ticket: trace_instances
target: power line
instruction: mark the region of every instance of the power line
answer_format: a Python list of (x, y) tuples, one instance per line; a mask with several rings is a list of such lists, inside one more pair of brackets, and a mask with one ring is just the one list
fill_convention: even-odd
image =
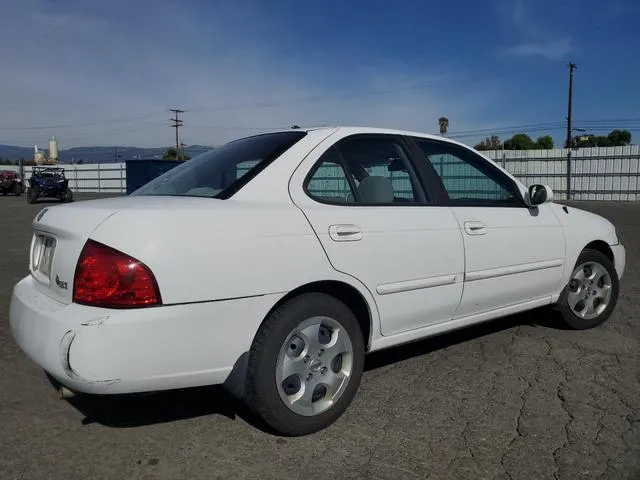
[(158, 114), (152, 114), (154, 115), (149, 115), (116, 119), (111, 119), (102, 121), (82, 122), (71, 124), (44, 125), (36, 126), (22, 126), (0, 127), (0, 130), (37, 130), (60, 129), (72, 128), (90, 126), (101, 126), (106, 124), (119, 123), (124, 123), (148, 119), (158, 116)]
[(556, 122), (549, 122), (546, 123), (518, 125), (490, 128), (463, 130), (452, 132), (452, 134), (461, 134), (474, 133), (491, 132), (491, 133), (503, 130), (513, 130), (529, 128), (538, 128), (542, 129), (559, 125), (564, 125), (564, 123)]
[[(517, 129), (506, 131), (502, 131), (492, 132), (497, 135), (502, 134), (510, 134), (527, 133), (547, 131), (564, 130), (565, 126), (563, 125), (558, 125), (554, 127), (549, 127), (542, 129), (537, 128), (535, 129)], [(459, 139), (477, 137), (482, 135), (475, 133), (467, 133), (465, 134), (451, 134), (447, 136), (454, 139)]]
[(606, 119), (584, 120), (580, 120), (577, 122), (588, 123), (603, 123), (601, 122), (610, 123), (616, 123), (620, 122), (624, 123), (631, 122), (640, 122), (640, 118), (629, 118), (627, 119)]
[(262, 127), (240, 126), (218, 125), (214, 125), (190, 124), (190, 128), (199, 129), (224, 130), (247, 130), (256, 131), (254, 130), (263, 131), (270, 131), (289, 130), (291, 126), (273, 127)]
[[(551, 130), (565, 129), (567, 125), (565, 122), (559, 122), (553, 123), (549, 123), (516, 125), (511, 126), (464, 130), (452, 132), (447, 136), (458, 138), (490, 134), (524, 133)], [(602, 124), (589, 121), (572, 122), (572, 127), (577, 126), (582, 129), (591, 130), (611, 130), (623, 128), (629, 128), (631, 129), (640, 128), (640, 119), (631, 119), (627, 120), (622, 120), (618, 125), (613, 121), (602, 120)]]
[[(147, 122), (139, 125), (134, 126), (120, 127), (113, 129), (101, 130), (98, 135), (102, 138), (109, 136), (158, 128), (164, 128), (166, 123), (157, 121), (152, 123)], [(96, 137), (96, 134), (85, 134), (81, 135), (77, 135), (69, 137), (63, 137), (62, 141), (66, 144), (70, 144), (79, 141)], [(27, 145), (23, 148), (28, 148), (32, 149), (34, 144), (38, 144), (42, 142), (42, 138), (33, 137), (31, 140), (21, 140), (18, 146)], [(8, 139), (6, 140), (0, 140), (0, 144), (10, 144), (12, 140)]]
[[(151, 123), (149, 122), (134, 126), (121, 127), (114, 129), (110, 129), (98, 132), (101, 137), (105, 137), (113, 135), (140, 131), (153, 129), (158, 128), (163, 128), (167, 125), (163, 122), (155, 121)], [(95, 134), (91, 135), (85, 135), (69, 137), (64, 137), (65, 143), (69, 143), (90, 138), (95, 138)], [(38, 143), (37, 141), (34, 143)]]
[[(424, 88), (436, 86), (433, 83), (422, 82), (404, 87), (389, 89), (383, 89), (353, 92), (334, 96), (321, 95), (313, 97), (300, 98), (291, 100), (270, 102), (261, 102), (245, 104), (241, 104), (190, 109), (189, 112), (199, 112), (220, 111), (237, 110), (259, 108), (267, 108), (307, 103), (319, 103), (375, 95), (380, 95)], [(0, 127), (0, 130), (40, 130), (73, 128), (81, 126), (100, 126), (109, 123), (121, 123), (131, 121), (148, 119), (156, 116), (158, 114), (114, 119), (100, 121), (81, 122), (70, 124), (45, 125), (35, 126), (24, 126)], [(185, 113), (184, 109), (181, 113)]]

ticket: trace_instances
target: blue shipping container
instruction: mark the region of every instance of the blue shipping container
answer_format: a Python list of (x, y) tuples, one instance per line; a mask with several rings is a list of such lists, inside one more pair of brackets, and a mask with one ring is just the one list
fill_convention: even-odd
[(157, 177), (177, 166), (185, 162), (174, 160), (126, 160), (126, 189), (127, 195), (131, 193)]

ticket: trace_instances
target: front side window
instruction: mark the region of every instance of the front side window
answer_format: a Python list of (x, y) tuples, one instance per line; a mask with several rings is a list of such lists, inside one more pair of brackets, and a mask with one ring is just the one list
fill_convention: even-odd
[(197, 156), (170, 170), (133, 192), (130, 196), (193, 196), (217, 198), (228, 198), (264, 169), (274, 160), (305, 136), (305, 131), (291, 131), (253, 136), (233, 141)]
[(374, 205), (412, 204), (424, 203), (423, 195), (417, 183), (409, 162), (408, 155), (402, 143), (396, 137), (374, 136), (360, 136), (356, 135), (342, 140), (325, 152), (311, 172), (306, 184), (307, 194), (321, 201), (336, 203)]
[(453, 205), (521, 206), (518, 188), (490, 164), (466, 149), (457, 145), (424, 139), (414, 138), (416, 142), (437, 174), (448, 197), (449, 202)]

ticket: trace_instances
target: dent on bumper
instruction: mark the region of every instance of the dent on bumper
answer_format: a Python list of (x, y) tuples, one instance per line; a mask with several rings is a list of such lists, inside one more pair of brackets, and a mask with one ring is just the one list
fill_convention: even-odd
[[(79, 331), (69, 330), (64, 335), (60, 343), (61, 362), (64, 372), (68, 378), (83, 385), (90, 384), (102, 384), (106, 386), (114, 384), (122, 380), (118, 378), (110, 379), (93, 379), (85, 378), (73, 369), (70, 359), (71, 349), (74, 341)], [(58, 378), (63, 384), (62, 379)]]
[(261, 320), (280, 296), (270, 295), (239, 300), (132, 310), (111, 310), (88, 307), (74, 304), (63, 305), (34, 289), (32, 277), (27, 277), (15, 286), (11, 302), (10, 321), (13, 337), (25, 354), (62, 384), (74, 390), (89, 393), (129, 393), (225, 383), (239, 357), (248, 350)]

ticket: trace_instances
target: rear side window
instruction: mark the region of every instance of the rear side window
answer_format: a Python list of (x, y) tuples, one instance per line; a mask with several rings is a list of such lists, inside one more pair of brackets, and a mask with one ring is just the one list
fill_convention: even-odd
[(318, 201), (337, 204), (382, 205), (417, 205), (424, 204), (426, 200), (411, 166), (408, 153), (399, 138), (393, 135), (382, 135), (356, 134), (341, 140), (322, 155), (307, 178), (305, 188), (308, 195)]
[(340, 160), (340, 157), (335, 147), (331, 147), (323, 156), (310, 175), (307, 185), (307, 190), (311, 196), (326, 202), (345, 203), (354, 203), (354, 192)]
[(230, 197), (268, 166), (272, 162), (305, 136), (306, 132), (298, 131), (282, 132), (253, 136), (233, 141), (197, 156), (170, 170), (133, 192), (130, 196), (193, 196), (225, 199)]

